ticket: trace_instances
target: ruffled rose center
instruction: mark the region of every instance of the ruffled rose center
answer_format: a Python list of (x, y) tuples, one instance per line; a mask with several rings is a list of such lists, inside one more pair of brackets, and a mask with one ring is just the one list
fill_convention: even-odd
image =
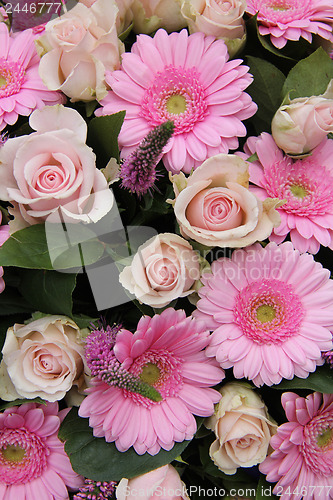
[(0, 439), (0, 482), (7, 485), (18, 484), (24, 484), (40, 476), (47, 465), (47, 460), (48, 450), (41, 438), (23, 428), (19, 429), (6, 429), (1, 432)]
[(21, 87), (25, 80), (25, 72), (23, 66), (16, 62), (9, 61), (3, 58), (0, 58), (0, 98), (4, 98), (10, 96), (19, 92)]
[(309, 468), (317, 475), (331, 476), (333, 473), (333, 411), (327, 411), (313, 418), (304, 428), (304, 440), (301, 446), (301, 452)]
[[(181, 369), (182, 361), (167, 350), (150, 350), (135, 359), (132, 365), (129, 369), (130, 372), (140, 377), (141, 380), (156, 388), (162, 396), (162, 400), (168, 397), (174, 397), (179, 391), (183, 385)], [(153, 405), (158, 403), (138, 394), (124, 390), (125, 396), (130, 397), (139, 405), (145, 406), (149, 408)]]
[(166, 121), (170, 120), (174, 122), (175, 127), (174, 134), (176, 135), (191, 131), (196, 123), (203, 120), (207, 113), (208, 105), (206, 101), (206, 94), (204, 89), (200, 82), (198, 73), (195, 68), (187, 69), (170, 65), (163, 70), (157, 73), (151, 85), (146, 89), (141, 106), (141, 114), (151, 126), (156, 126)]
[(243, 331), (244, 335), (253, 341), (259, 344), (280, 344), (298, 333), (304, 314), (303, 307), (299, 298), (295, 293), (291, 285), (275, 279), (265, 279), (265, 280), (253, 282), (239, 292), (235, 300), (234, 313), (235, 321)]
[(263, 186), (270, 197), (283, 199), (287, 202), (280, 208), (286, 212), (304, 216), (323, 215), (332, 211), (333, 203), (333, 177), (327, 169), (310, 158), (294, 161), (288, 159), (284, 159), (265, 168), (264, 175), (264, 182)]

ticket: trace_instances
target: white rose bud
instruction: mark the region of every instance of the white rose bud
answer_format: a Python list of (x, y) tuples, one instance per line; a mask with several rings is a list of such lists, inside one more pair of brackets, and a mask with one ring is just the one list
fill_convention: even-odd
[(288, 155), (293, 156), (305, 154), (310, 152), (324, 140), (328, 134), (333, 132), (333, 81), (332, 79), (325, 93), (319, 96), (292, 99), (289, 104), (281, 106), (277, 111), (273, 118), (271, 126), (273, 138), (278, 146)]
[(205, 426), (214, 431), (217, 439), (212, 444), (209, 451), (211, 459), (220, 470), (229, 475), (235, 474), (238, 467), (251, 467), (261, 462), (266, 458), (271, 437), (276, 431), (276, 424), (268, 415), (266, 406), (259, 396), (252, 390), (248, 384), (237, 382), (230, 382), (223, 386), (221, 390), (222, 398), (216, 407), (215, 414), (206, 421)]

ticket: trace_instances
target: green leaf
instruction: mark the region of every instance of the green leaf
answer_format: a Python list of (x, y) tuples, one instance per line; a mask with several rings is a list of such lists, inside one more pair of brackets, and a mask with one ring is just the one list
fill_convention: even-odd
[(156, 455), (152, 456), (147, 453), (139, 455), (131, 448), (125, 452), (119, 452), (114, 443), (108, 443), (102, 438), (97, 438), (93, 436), (92, 430), (89, 426), (88, 419), (78, 417), (77, 408), (73, 408), (66, 417), (61, 426), (59, 433), (59, 438), (65, 442), (65, 450), (70, 458), (73, 469), (78, 473), (95, 480), (106, 481), (114, 480), (119, 481), (124, 477), (129, 478), (137, 476), (145, 473), (169, 463), (180, 455), (190, 441), (175, 444), (173, 448), (169, 451), (162, 450)]
[(324, 93), (330, 81), (333, 77), (333, 62), (325, 51), (320, 47), (308, 57), (300, 61), (292, 68), (287, 77), (283, 86), (282, 93), (282, 100), (290, 91), (291, 99), (302, 97), (309, 97), (315, 95), (319, 95)]
[(303, 379), (295, 377), (291, 380), (283, 380), (280, 384), (271, 386), (274, 389), (282, 390), (297, 389), (306, 389), (323, 393), (333, 394), (333, 370), (326, 365), (317, 368), (315, 372), (310, 374), (307, 378)]
[(124, 120), (125, 115), (125, 111), (121, 111), (112, 115), (96, 117), (92, 119), (88, 126), (88, 137), (87, 142), (93, 149), (97, 157), (97, 163), (100, 168), (104, 168), (112, 156), (119, 162), (120, 156), (119, 158), (118, 136)]
[(256, 104), (258, 105), (258, 111), (252, 120), (256, 127), (258, 132), (262, 132), (263, 130), (270, 131), (272, 119), (281, 102), (281, 93), (285, 78), (282, 72), (271, 63), (262, 59), (251, 56), (246, 57), (250, 68), (250, 72), (253, 76), (254, 80), (247, 90)]
[(267, 482), (264, 475), (261, 475), (258, 484), (256, 494), (256, 500), (269, 500), (269, 499), (273, 500), (277, 500), (277, 496), (275, 496), (272, 492), (273, 489), (275, 485)]
[[(49, 224), (47, 230), (47, 239), (44, 224), (28, 227), (16, 232), (4, 243), (0, 249), (0, 266), (13, 266), (31, 269), (48, 269), (46, 270), (61, 269), (82, 268), (82, 265), (87, 265), (95, 263), (104, 254), (104, 245), (96, 238), (94, 232), (80, 224), (66, 224), (67, 233), (63, 229), (62, 224)], [(52, 263), (50, 258), (49, 249), (51, 250), (54, 262)], [(70, 235), (70, 247), (67, 241), (66, 234)], [(82, 254), (84, 258), (84, 262), (82, 262)]]
[(56, 271), (38, 270), (23, 270), (22, 277), (19, 289), (25, 299), (33, 306), (35, 310), (51, 314), (60, 314), (71, 317), (72, 313), (72, 294), (74, 290), (76, 282), (76, 274), (62, 273)]
[(98, 103), (95, 99), (94, 101), (89, 101), (85, 103), (85, 108), (86, 116), (89, 118), (93, 114), (95, 110), (98, 105)]
[(35, 403), (40, 404), (47, 405), (47, 401), (44, 400), (38, 397), (37, 398), (31, 399), (17, 399), (13, 401), (8, 402), (1, 404), (0, 405), (0, 411), (2, 411), (13, 406), (19, 406), (23, 404), (30, 403)]

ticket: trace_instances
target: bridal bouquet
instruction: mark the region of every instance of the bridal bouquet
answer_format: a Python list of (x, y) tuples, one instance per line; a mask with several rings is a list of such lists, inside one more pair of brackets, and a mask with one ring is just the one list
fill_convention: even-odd
[(333, 244), (333, 0), (70, 0), (64, 1), (14, 0), (0, 2), (0, 349), (0, 500), (132, 499), (197, 500), (201, 498), (309, 500), (333, 499), (333, 282), (330, 278)]

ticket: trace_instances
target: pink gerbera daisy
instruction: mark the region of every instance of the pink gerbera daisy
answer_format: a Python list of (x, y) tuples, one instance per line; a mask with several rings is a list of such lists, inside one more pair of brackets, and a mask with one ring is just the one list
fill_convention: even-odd
[(214, 356), (224, 369), (232, 367), (236, 378), (249, 378), (256, 386), (278, 384), (282, 378), (291, 379), (295, 376), (305, 378), (324, 362), (321, 356), (321, 351), (326, 351), (332, 348), (333, 310), (333, 282), (330, 278), (330, 272), (325, 269), (308, 254), (301, 255), (293, 247), (291, 242), (286, 242), (278, 246), (274, 243), (270, 243), (264, 248), (257, 244), (246, 249), (236, 250), (230, 259), (222, 258), (214, 262), (211, 267), (212, 273), (203, 275), (201, 280), (204, 285), (198, 292), (200, 296), (194, 316), (203, 320), (210, 329), (214, 330), (210, 345), (206, 350), (207, 356)]
[(207, 358), (204, 350), (209, 342), (209, 334), (202, 322), (186, 317), (184, 311), (170, 308), (152, 318), (145, 315), (138, 323), (137, 330), (134, 334), (123, 328), (117, 335), (113, 350), (122, 367), (159, 391), (161, 397), (159, 401), (154, 401), (142, 395), (119, 387), (111, 386), (97, 378), (93, 379), (93, 386), (87, 390), (89, 394), (81, 404), (79, 411), (80, 417), (90, 417), (90, 423), (96, 437), (104, 436), (107, 442), (114, 442), (119, 451), (125, 451), (132, 446), (138, 454), (148, 453), (155, 456), (161, 448), (169, 451), (175, 443), (191, 439), (195, 433), (197, 428), (193, 414), (206, 417), (214, 413), (214, 404), (220, 400), (220, 393), (210, 387), (220, 382), (224, 377), (224, 373), (214, 360)]
[(19, 115), (28, 116), (36, 108), (40, 109), (46, 105), (52, 105), (65, 102), (64, 96), (59, 92), (51, 91), (46, 88), (38, 74), (39, 60), (34, 43), (34, 36), (32, 30), (28, 30), (18, 33), (14, 36), (8, 32), (8, 28), (4, 23), (0, 23), (0, 131), (4, 129), (7, 125), (13, 125), (17, 120)]
[(0, 414), (0, 500), (7, 500), (14, 499), (21, 500), (65, 500), (69, 499), (67, 487), (78, 489), (83, 483), (83, 478), (73, 471), (69, 459), (64, 450), (64, 445), (57, 436), (60, 424), (69, 409), (58, 412), (58, 403), (39, 404), (29, 403), (18, 407), (10, 407)]
[(332, 166), (333, 146), (333, 140), (326, 139), (306, 157), (302, 159), (294, 160), (284, 154), (276, 145), (271, 135), (264, 133), (257, 137), (250, 137), (245, 146), (246, 155), (241, 155), (244, 159), (256, 152), (259, 160), (249, 164), (250, 181), (258, 186), (250, 188), (262, 201), (269, 197), (287, 200), (285, 204), (277, 209), (281, 218), (281, 225), (274, 229), (269, 239), (280, 244), (289, 234), (295, 248), (302, 252), (318, 253), (321, 244), (333, 249), (333, 170)]
[(311, 43), (312, 39), (312, 34), (316, 34), (325, 39), (333, 41), (332, 31), (333, 13), (333, 4), (328, 0), (247, 0), (247, 6), (246, 11), (250, 14), (254, 15), (258, 13), (257, 17), (260, 35), (269, 35), (273, 45), (280, 49), (284, 47), (288, 40), (298, 41), (301, 37)]
[(240, 64), (244, 61), (238, 59), (227, 62), (228, 58), (227, 48), (224, 42), (200, 33), (188, 35), (186, 30), (168, 35), (166, 31), (160, 29), (153, 38), (146, 35), (139, 35), (130, 52), (123, 54), (121, 69), (107, 74), (106, 79), (112, 90), (102, 101), (103, 108), (97, 110), (96, 115), (107, 115), (126, 109), (125, 120), (119, 136), (122, 157), (126, 158), (137, 146), (150, 130), (168, 120), (173, 121), (175, 126), (174, 134), (164, 149), (163, 163), (167, 169), (177, 173), (181, 170), (188, 173), (209, 157), (238, 147), (238, 136), (246, 136), (246, 129), (241, 121), (253, 115), (258, 108), (249, 95), (242, 91), (252, 83), (252, 76), (248, 74), (248, 67)]
[(271, 482), (279, 481), (272, 491), (282, 500), (319, 499), (326, 500), (333, 497), (333, 394), (323, 394), (316, 392), (304, 398), (292, 392), (282, 394), (282, 403), (289, 421), (277, 428), (277, 432), (271, 439), (270, 444), (275, 451), (261, 463), (259, 467), (260, 471), (267, 475), (267, 480)]

